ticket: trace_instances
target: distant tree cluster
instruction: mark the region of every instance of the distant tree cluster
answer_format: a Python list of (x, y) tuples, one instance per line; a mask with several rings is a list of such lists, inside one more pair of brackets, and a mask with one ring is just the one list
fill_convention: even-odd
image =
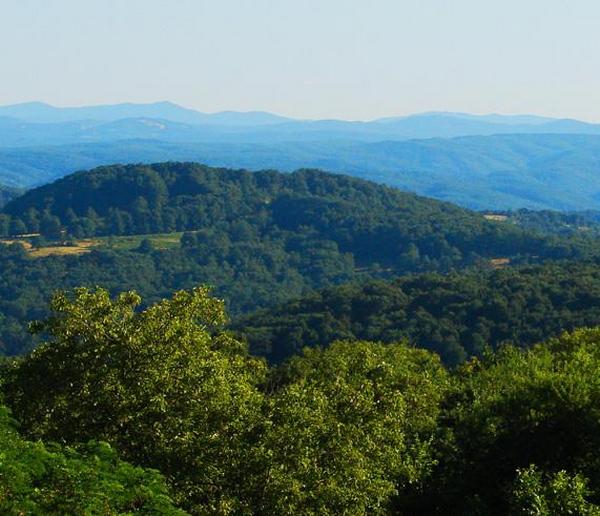
[(327, 288), (279, 306), (242, 317), (235, 321), (234, 326), (249, 342), (251, 351), (277, 363), (298, 352), (305, 346), (326, 345), (338, 339), (364, 339), (387, 342), (407, 338), (415, 345), (437, 352), (446, 364), (457, 365), (471, 356), (482, 356), (487, 349), (510, 343), (520, 346), (529, 346), (567, 330), (600, 324), (600, 269), (597, 261), (588, 263), (565, 262), (481, 272), (412, 275), (389, 282), (373, 281)]
[(559, 235), (566, 236), (583, 234), (596, 237), (600, 235), (600, 211), (590, 210), (574, 212), (566, 212), (546, 210), (538, 210), (520, 209), (513, 211), (504, 211), (494, 212), (486, 215), (494, 217), (505, 217), (506, 222), (515, 224), (525, 229), (548, 235)]

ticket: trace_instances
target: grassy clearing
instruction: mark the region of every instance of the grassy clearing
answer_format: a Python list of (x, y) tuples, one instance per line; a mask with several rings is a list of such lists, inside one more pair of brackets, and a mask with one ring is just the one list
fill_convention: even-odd
[(154, 248), (159, 249), (165, 249), (176, 248), (180, 246), (181, 232), (176, 232), (174, 233), (152, 234), (141, 235), (121, 236), (101, 237), (97, 239), (98, 243), (98, 246), (108, 247), (121, 250), (130, 250), (139, 247), (142, 241), (146, 239), (150, 240)]
[(73, 242), (74, 245), (64, 245), (52, 244), (39, 248), (34, 248), (29, 238), (7, 239), (1, 239), (0, 243), (8, 245), (15, 243), (21, 243), (31, 257), (40, 258), (55, 255), (79, 255), (91, 252), (95, 248), (109, 248), (119, 250), (132, 250), (138, 248), (143, 240), (149, 239), (155, 249), (168, 249), (180, 247), (181, 232), (174, 233), (155, 234), (124, 236), (99, 237), (94, 239), (87, 239), (77, 240)]
[(503, 222), (508, 220), (508, 216), (507, 215), (495, 214), (484, 214), (484, 218), (488, 220), (495, 221)]
[(503, 268), (509, 265), (510, 265), (511, 261), (510, 258), (495, 258), (490, 260), (490, 263), (492, 267), (496, 269)]
[(29, 241), (21, 239), (2, 239), (1, 238), (0, 243), (7, 245), (12, 245), (10, 244), (18, 243), (22, 245), (26, 250), (30, 250), (32, 247), (31, 243)]
[(28, 250), (30, 256), (36, 258), (40, 258), (53, 255), (77, 255), (84, 254), (89, 252), (98, 245), (98, 242), (94, 240), (82, 240), (76, 242), (74, 246), (47, 246), (39, 248), (31, 248), (31, 244)]

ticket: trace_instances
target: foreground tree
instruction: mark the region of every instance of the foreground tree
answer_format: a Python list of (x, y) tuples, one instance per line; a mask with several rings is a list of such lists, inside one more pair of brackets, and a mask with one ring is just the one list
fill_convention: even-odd
[[(576, 331), (527, 351), (509, 347), (449, 374), (434, 354), (402, 344), (384, 345), (361, 341), (340, 341), (325, 349), (309, 349), (269, 373), (264, 362), (248, 356), (245, 346), (220, 329), (225, 319), (223, 305), (204, 288), (183, 292), (142, 311), (138, 295), (126, 292), (113, 300), (105, 290), (78, 289), (72, 294), (57, 294), (52, 303), (53, 316), (36, 327), (48, 340), (26, 357), (2, 366), (2, 387), (6, 400), (28, 437), (60, 442), (65, 460), (118, 460), (110, 449), (98, 444), (77, 451), (79, 444), (92, 440), (108, 442), (126, 461), (161, 470), (174, 489), (176, 502), (195, 514), (342, 514), (346, 513), (465, 514), (595, 514), (600, 503), (600, 329)], [(70, 503), (67, 491), (53, 480), (40, 480), (56, 504)], [(36, 466), (24, 477), (6, 469), (0, 482), (21, 482), (26, 492), (35, 482)], [(11, 503), (20, 488), (8, 483), (2, 499)], [(80, 481), (103, 485), (95, 469)], [(134, 492), (145, 471), (137, 470), (128, 486)], [(17, 449), (11, 457), (26, 456), (26, 449), (5, 444), (3, 450)], [(129, 504), (131, 498), (115, 498), (115, 503)], [(52, 454), (54, 449), (38, 448)]]
[(546, 516), (563, 515), (600, 516), (600, 506), (590, 503), (587, 498), (591, 494), (587, 486), (587, 479), (581, 475), (569, 475), (564, 471), (560, 471), (552, 475), (543, 474), (533, 465), (526, 469), (519, 470), (513, 488), (511, 504), (511, 514), (515, 516)]
[(14, 423), (5, 407), (0, 406), (0, 513), (5, 514), (45, 515), (50, 514), (149, 514), (184, 515), (183, 511), (176, 509), (168, 495), (164, 479), (158, 472), (135, 467), (119, 459), (114, 449), (105, 443), (91, 442), (76, 449), (69, 447), (26, 441), (17, 434)]
[[(456, 507), (456, 514), (507, 514), (513, 486), (519, 470), (524, 471), (534, 463), (542, 476), (539, 484), (565, 481), (555, 476), (559, 471), (569, 472), (575, 485), (582, 478), (587, 478), (586, 494), (593, 505), (600, 502), (600, 376), (600, 329), (575, 331), (526, 351), (508, 347), (480, 362), (476, 361), (466, 365), (455, 378), (457, 388), (448, 399), (444, 422), (446, 438), (440, 441), (439, 452), (442, 466), (431, 489), (439, 494), (430, 498), (444, 514), (446, 507)], [(536, 477), (529, 474), (530, 481)]]
[(325, 350), (312, 349), (269, 373), (264, 362), (247, 356), (246, 347), (219, 329), (225, 320), (222, 302), (211, 298), (206, 288), (180, 293), (140, 312), (138, 295), (129, 292), (112, 299), (106, 290), (77, 289), (73, 294), (58, 293), (51, 302), (52, 317), (34, 327), (49, 339), (29, 355), (10, 364), (4, 374), (3, 391), (27, 435), (73, 445), (93, 439), (107, 441), (129, 461), (161, 470), (174, 488), (176, 502), (195, 514), (333, 514), (348, 512), (384, 512), (393, 496), (417, 491), (434, 464), (430, 448), (449, 378), (436, 355), (401, 344), (387, 345), (364, 342), (339, 342)]
[(433, 465), (431, 443), (447, 381), (447, 374), (436, 356), (423, 350), (413, 349), (404, 344), (387, 345), (364, 342), (337, 342), (327, 349), (305, 349), (304, 355), (293, 359), (279, 371), (279, 386), (270, 400), (271, 419), (263, 437), (261, 448), (266, 451), (268, 461), (261, 510), (268, 514), (356, 514), (385, 512), (392, 496), (410, 490), (416, 490)]
[(85, 442), (90, 439), (104, 440), (112, 444), (129, 460), (161, 470), (172, 482), (183, 505), (198, 512), (216, 511), (224, 512), (241, 510), (239, 496), (247, 447), (262, 417), (263, 396), (257, 387), (265, 378), (266, 367), (263, 362), (248, 357), (243, 346), (218, 330), (225, 320), (222, 302), (210, 297), (206, 288), (199, 288), (190, 292), (182, 292), (143, 311), (135, 311), (141, 300), (135, 293), (125, 293), (112, 300), (106, 290), (77, 289), (73, 296), (63, 293), (56, 295), (51, 304), (53, 315), (34, 329), (50, 336), (49, 340), (8, 371), (5, 383), (6, 398), (29, 436), (70, 443)]

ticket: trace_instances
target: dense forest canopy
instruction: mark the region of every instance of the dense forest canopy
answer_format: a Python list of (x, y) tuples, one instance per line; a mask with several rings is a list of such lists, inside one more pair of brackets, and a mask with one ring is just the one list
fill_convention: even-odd
[[(230, 222), (244, 218), (254, 225), (267, 218), (263, 223), (291, 229), (306, 225), (321, 230), (336, 229), (369, 231), (375, 229), (399, 230), (404, 238), (417, 229), (422, 233), (435, 231), (451, 238), (466, 232), (475, 233), (493, 232), (496, 227), (475, 214), (451, 205), (434, 201), (357, 179), (310, 170), (287, 174), (268, 171), (254, 173), (240, 170), (217, 169), (189, 163), (166, 163), (151, 165), (133, 165), (102, 167), (89, 172), (76, 173), (56, 182), (31, 190), (5, 207), (5, 213), (24, 222), (28, 232), (36, 232), (43, 216), (57, 217), (67, 232), (77, 237), (196, 230), (222, 222)], [(11, 234), (9, 221), (6, 233)], [(511, 237), (518, 233), (508, 232)]]
[(223, 330), (223, 303), (211, 297), (205, 288), (180, 293), (140, 311), (140, 296), (130, 291), (113, 298), (103, 289), (79, 289), (53, 297), (50, 317), (33, 328), (45, 335), (45, 342), (29, 355), (6, 362), (0, 370), (0, 393), (20, 426), (18, 436), (5, 408), (0, 409), (0, 439), (3, 449), (0, 480), (0, 506), (5, 512), (62, 513), (130, 513), (195, 514), (381, 514), (596, 515), (600, 513), (599, 416), (600, 330), (579, 330), (526, 350), (509, 346), (448, 372), (434, 353), (399, 342), (338, 341), (325, 349), (309, 348), (281, 365), (272, 367), (248, 354), (245, 345)]
[(177, 509), (170, 498), (165, 480), (158, 472), (137, 467), (120, 460), (115, 450), (106, 443), (91, 441), (73, 446), (67, 446), (23, 439), (17, 432), (18, 426), (5, 406), (0, 406), (0, 447), (2, 454), (0, 465), (0, 511), (4, 514), (130, 514), (134, 513), (184, 515), (185, 512)]
[[(103, 243), (88, 253), (35, 258), (18, 243), (0, 246), (0, 343), (3, 353), (13, 355), (34, 344), (25, 328), (28, 321), (46, 315), (46, 303), (55, 289), (100, 285), (114, 292), (129, 288), (137, 288), (150, 303), (178, 289), (205, 284), (215, 286), (215, 294), (224, 298), (232, 316), (274, 305), (322, 287), (377, 278), (390, 278), (410, 272), (447, 272), (464, 268), (489, 269), (497, 263), (504, 265), (559, 259), (600, 257), (600, 244), (586, 233), (561, 236), (532, 232), (510, 223), (487, 220), (481, 214), (361, 180), (314, 171), (285, 174), (269, 171), (254, 173), (204, 167), (200, 165), (171, 163), (148, 166), (137, 165), (107, 167), (74, 175), (29, 192), (9, 204), (0, 216), (0, 234), (39, 232), (43, 235), (29, 240), (34, 246), (44, 246), (42, 239), (62, 245), (80, 236)], [(149, 239), (133, 249), (122, 249), (110, 239), (133, 233), (172, 232), (180, 243), (167, 249), (154, 247)], [(468, 355), (476, 346), (461, 342)], [(452, 353), (464, 357), (458, 348)], [(16, 240), (9, 236), (6, 243)]]
[[(314, 171), (283, 174), (271, 171), (254, 173), (210, 168), (193, 164), (168, 163), (150, 166), (114, 166), (77, 174), (29, 192), (9, 204), (0, 216), (0, 235), (41, 231), (42, 239), (62, 245), (81, 236), (102, 243), (87, 254), (57, 255), (35, 258), (17, 242), (0, 246), (0, 343), (3, 353), (13, 355), (34, 344), (25, 328), (28, 321), (46, 315), (46, 304), (54, 289), (100, 285), (113, 292), (135, 287), (150, 303), (176, 290), (204, 284), (215, 286), (215, 294), (224, 298), (233, 316), (301, 296), (312, 289), (373, 278), (390, 278), (410, 272), (447, 272), (468, 267), (488, 269), (498, 262), (505, 265), (556, 259), (600, 256), (600, 243), (585, 235), (551, 236), (524, 230), (512, 224), (486, 220), (481, 214), (361, 180)], [(175, 232), (176, 246), (166, 249), (154, 247), (149, 239), (134, 249), (122, 249), (111, 239), (132, 233)], [(36, 246), (46, 245), (37, 237), (28, 240), (8, 236), (4, 242), (24, 241)]]
[(191, 163), (166, 163), (162, 164), (102, 167), (93, 171), (77, 173), (51, 184), (31, 190), (7, 205), (0, 219), (0, 236), (14, 236), (19, 230), (31, 233), (59, 233), (61, 229), (74, 237), (160, 233), (178, 231), (209, 231), (218, 228), (235, 242), (244, 238), (251, 240), (283, 236), (287, 239), (307, 234), (320, 240), (328, 240), (343, 253), (352, 253), (360, 266), (375, 262), (400, 270), (405, 269), (399, 262), (439, 260), (442, 268), (475, 262), (478, 258), (507, 257), (530, 254), (557, 257), (580, 256), (581, 249), (566, 249), (572, 242), (542, 239), (534, 233), (489, 221), (477, 213), (358, 179), (311, 170), (287, 174), (271, 171), (255, 172), (211, 168)]
[(549, 235), (562, 235), (566, 236), (571, 235), (584, 234), (595, 237), (600, 236), (600, 211), (590, 210), (580, 211), (562, 212), (550, 210), (535, 210), (521, 209), (512, 211), (484, 212), (484, 216), (490, 220), (502, 221), (515, 224), (525, 229), (530, 230)]
[(562, 262), (484, 272), (452, 273), (448, 275), (430, 274), (411, 275), (391, 281), (372, 281), (329, 288), (308, 294), (302, 298), (240, 318), (234, 322), (234, 327), (248, 339), (252, 351), (276, 362), (298, 353), (304, 346), (327, 345), (338, 339), (352, 339), (391, 342), (406, 338), (415, 345), (437, 352), (448, 365), (456, 365), (471, 356), (482, 356), (488, 347), (495, 349), (503, 344), (529, 346), (567, 330), (600, 324), (600, 269), (598, 261), (586, 263)]
[[(489, 216), (356, 179), (309, 170), (288, 174), (213, 169), (192, 163), (103, 167), (31, 191), (9, 203), (0, 218), (0, 344), (4, 354), (21, 356), (0, 360), (0, 511), (10, 513), (285, 514), (407, 514), (508, 515), (600, 514), (599, 417), (600, 329), (575, 330), (600, 324), (600, 250), (594, 213), (562, 214), (523, 211)], [(93, 247), (83, 254), (38, 254), (45, 249), (68, 249), (84, 238)], [(171, 239), (174, 245), (157, 247), (158, 237)], [(24, 327), (35, 318), (33, 339)], [(133, 238), (137, 245), (126, 249), (121, 242)]]

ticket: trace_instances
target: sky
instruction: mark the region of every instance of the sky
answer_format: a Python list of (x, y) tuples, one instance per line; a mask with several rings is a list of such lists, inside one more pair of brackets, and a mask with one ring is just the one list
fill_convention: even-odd
[(208, 113), (224, 110), (263, 110), (300, 118), (369, 119), (428, 111), (458, 111), (476, 113), (526, 113), (600, 121), (600, 0), (126, 0), (0, 0), (0, 105), (36, 100), (64, 106), (167, 100)]

